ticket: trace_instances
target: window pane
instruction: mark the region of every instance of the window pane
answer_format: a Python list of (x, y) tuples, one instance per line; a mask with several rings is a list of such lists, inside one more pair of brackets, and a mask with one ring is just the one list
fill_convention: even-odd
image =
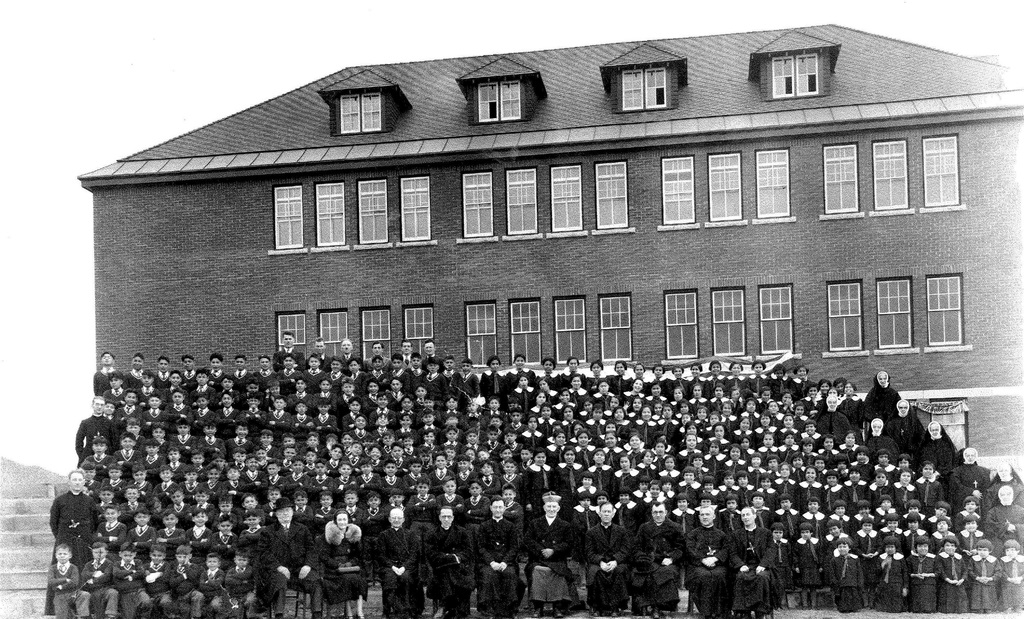
[(298, 345), (303, 345), (306, 343), (305, 324), (305, 314), (301, 313), (295, 314), (282, 314), (278, 316), (278, 345), (282, 344), (282, 336), (285, 331), (291, 331), (294, 335), (294, 343)]
[(878, 143), (874, 145), (875, 207), (877, 210), (900, 209), (908, 207), (907, 197), (906, 142), (901, 142)]
[(761, 335), (761, 353), (766, 354), (793, 351), (793, 332), (791, 290), (789, 286), (784, 287), (762, 288), (759, 293), (760, 299)]
[(861, 306), (860, 283), (844, 283), (828, 285), (830, 344), (830, 350), (855, 350), (862, 348), (861, 329)]
[(957, 276), (928, 278), (927, 282), (928, 308), (929, 345), (933, 346), (946, 345), (958, 345), (963, 343), (962, 326), (961, 291), (961, 279)]
[(536, 176), (536, 170), (507, 171), (507, 183), (508, 233), (511, 235), (537, 233)]
[(345, 210), (344, 183), (333, 183), (316, 185), (317, 207), (317, 227), (318, 237), (317, 242), (319, 246), (345, 244)]
[(520, 91), (520, 82), (503, 82), (501, 85), (501, 120), (515, 120), (521, 118)]
[(622, 83), (623, 93), (622, 98), (623, 106), (623, 110), (643, 109), (643, 71), (624, 71), (622, 74)]
[(663, 224), (691, 223), (695, 221), (694, 202), (693, 167), (693, 157), (666, 159), (662, 161)]
[(712, 292), (712, 310), (714, 345), (716, 355), (740, 355), (745, 354), (745, 343), (744, 290), (720, 290)]
[(320, 322), (320, 335), (327, 344), (339, 343), (344, 339), (348, 338), (348, 325), (347, 312), (343, 311), (335, 312), (323, 312), (319, 314)]
[(581, 183), (581, 168), (577, 166), (551, 168), (552, 231), (559, 231), (582, 230)]
[(741, 219), (740, 184), (740, 154), (714, 155), (709, 157), (709, 175), (710, 217), (712, 221)]
[(360, 243), (382, 243), (388, 241), (387, 215), (386, 180), (378, 181), (363, 181), (359, 183), (360, 238)]
[(858, 208), (856, 145), (825, 147), (824, 152), (825, 213), (857, 212)]
[(601, 335), (602, 347), (602, 358), (606, 360), (631, 359), (631, 324), (630, 297), (607, 297), (600, 300)]
[(491, 181), (491, 173), (468, 174), (463, 176), (464, 220), (464, 236), (468, 237), (479, 236), (491, 236), (493, 232), (493, 215)]
[(907, 347), (911, 346), (911, 313), (910, 280), (888, 280), (877, 282), (878, 335), (880, 348)]
[(686, 293), (670, 293), (665, 295), (666, 319), (666, 345), (668, 358), (697, 357), (697, 295), (693, 292)]
[(923, 140), (925, 189), (925, 206), (957, 205), (960, 201), (959, 194), (958, 166), (957, 151), (957, 141), (955, 137), (929, 139)]
[(645, 71), (645, 103), (647, 108), (660, 107), (665, 107), (667, 103), (666, 98), (666, 74), (665, 69), (650, 69)]
[(361, 312), (362, 322), (363, 358), (369, 358), (373, 342), (381, 342), (386, 351), (390, 348), (391, 333), (390, 330), (390, 310), (384, 309), (377, 310), (365, 310)]
[(404, 309), (405, 327), (405, 338), (411, 342), (415, 351), (422, 352), (423, 341), (434, 338), (433, 325), (433, 307), (417, 307)]
[(611, 228), (626, 227), (628, 223), (626, 175), (626, 163), (613, 163), (611, 164), (597, 164), (596, 169), (597, 199), (597, 216), (598, 228)]
[(496, 354), (496, 333), (495, 304), (473, 304), (466, 306), (466, 312), (467, 356), (477, 365), (483, 365), (489, 357)]
[(344, 96), (339, 99), (340, 111), (340, 131), (343, 133), (359, 132), (361, 127), (360, 110), (360, 100), (359, 96)]
[(430, 239), (430, 194), (429, 177), (402, 179), (402, 215), (403, 241), (426, 240)]
[(478, 102), (479, 120), (482, 121), (498, 120), (498, 86), (495, 84), (480, 84), (478, 87)]
[(293, 187), (279, 187), (275, 189), (275, 215), (276, 245), (277, 249), (303, 247), (302, 214), (302, 196), (301, 185)]
[(525, 355), (527, 363), (540, 363), (540, 348), (541, 344), (540, 333), (540, 302), (516, 302), (510, 304), (510, 323), (512, 339), (512, 351), (513, 357), (517, 354)]
[(555, 301), (556, 359), (563, 362), (569, 357), (586, 358), (585, 335), (585, 299), (561, 299)]
[(381, 128), (381, 96), (378, 94), (365, 94), (361, 96), (362, 112), (362, 131), (379, 131)]
[(797, 57), (797, 69), (798, 95), (816, 94), (818, 92), (817, 77), (817, 55), (805, 55)]
[(793, 96), (794, 92), (793, 83), (793, 60), (790, 56), (785, 58), (777, 58), (773, 60), (772, 68), (773, 72), (773, 96), (778, 97)]
[(785, 217), (789, 215), (789, 180), (788, 151), (767, 151), (757, 153), (758, 209), (758, 217)]

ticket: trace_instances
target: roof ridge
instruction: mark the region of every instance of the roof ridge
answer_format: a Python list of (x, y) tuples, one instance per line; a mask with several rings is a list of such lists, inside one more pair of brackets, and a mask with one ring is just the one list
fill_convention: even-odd
[(838, 24), (824, 24), (823, 26), (838, 28), (851, 31), (870, 36), (900, 43), (955, 57), (1005, 69), (1009, 69), (1004, 64), (982, 60), (978, 58), (950, 51), (904, 39), (900, 39), (893, 37)]

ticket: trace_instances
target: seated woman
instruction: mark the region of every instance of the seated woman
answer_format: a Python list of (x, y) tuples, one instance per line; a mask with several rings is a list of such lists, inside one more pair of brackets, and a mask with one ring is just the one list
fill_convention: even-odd
[[(335, 514), (334, 520), (326, 524), (321, 552), (321, 560), (323, 567), (323, 592), (330, 610), (330, 617), (363, 617), (363, 601), (367, 595), (367, 586), (362, 570), (361, 541), (362, 533), (359, 527), (349, 522), (349, 515), (344, 509)], [(355, 614), (351, 612), (354, 604)]]

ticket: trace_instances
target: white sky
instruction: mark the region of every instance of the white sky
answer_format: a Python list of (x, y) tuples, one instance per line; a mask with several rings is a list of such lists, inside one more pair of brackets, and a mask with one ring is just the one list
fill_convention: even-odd
[(0, 446), (2, 456), (64, 472), (74, 464), (73, 440), (79, 419), (88, 416), (95, 348), (91, 195), (75, 179), (81, 174), (352, 65), (409, 61), (635, 40), (693, 36), (834, 23), (966, 55), (996, 55), (1012, 69), (1007, 84), (1020, 88), (1024, 83), (1019, 14), (1015, 19), (1009, 2), (864, 1), (849, 3), (751, 1), (708, 3), (714, 10), (694, 8), (695, 2), (565, 2), (522, 0), (513, 3), (455, 2), (383, 2), (378, 6), (354, 2), (178, 2), (160, 7), (138, 2), (7, 3), (0, 14), (6, 26), (0, 45), (5, 96), (1, 100), (3, 130), (4, 224), (0, 229), (2, 315), (11, 332), (0, 347), (0, 371), (7, 394)]

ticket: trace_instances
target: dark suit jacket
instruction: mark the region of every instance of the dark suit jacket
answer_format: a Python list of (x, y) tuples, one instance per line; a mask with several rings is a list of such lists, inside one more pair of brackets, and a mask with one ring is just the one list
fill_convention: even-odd
[(614, 560), (621, 565), (624, 565), (632, 550), (632, 541), (628, 532), (621, 525), (611, 524), (607, 533), (601, 525), (588, 530), (585, 537), (586, 559), (588, 564), (597, 564)]
[(419, 549), (420, 545), (418, 535), (409, 529), (401, 528), (397, 530), (392, 527), (389, 527), (379, 535), (377, 543), (377, 552), (380, 563), (384, 568), (397, 567), (405, 567), (408, 571), (412, 571), (416, 568), (419, 558)]
[(314, 539), (308, 528), (302, 524), (293, 521), (286, 532), (278, 522), (261, 529), (257, 553), (260, 560), (257, 564), (261, 567), (264, 572), (272, 572), (283, 566), (293, 573), (305, 566), (317, 567), (317, 558), (314, 547)]

